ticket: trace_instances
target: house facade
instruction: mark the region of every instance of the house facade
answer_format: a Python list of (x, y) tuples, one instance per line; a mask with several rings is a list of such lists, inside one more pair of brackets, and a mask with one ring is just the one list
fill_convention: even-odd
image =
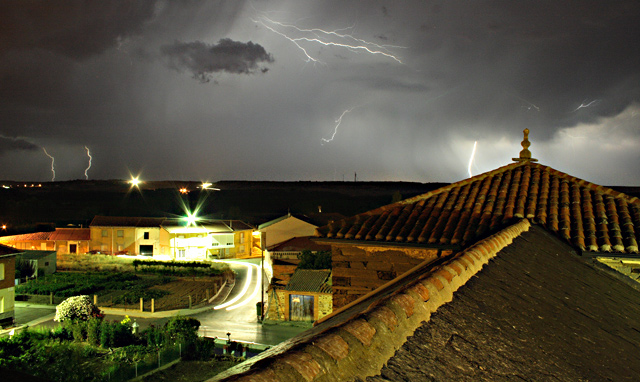
[(5, 327), (13, 324), (15, 315), (14, 311), (15, 295), (15, 267), (16, 255), (19, 251), (11, 247), (0, 244), (0, 327)]
[(91, 251), (109, 254), (120, 254), (138, 256), (159, 257), (170, 255), (169, 233), (162, 226), (165, 218), (118, 217), (117, 217), (95, 216), (90, 225), (91, 247)]
[(161, 257), (169, 260), (184, 261), (196, 261), (231, 258), (242, 258), (261, 257), (260, 235), (256, 235), (253, 227), (239, 220), (201, 220), (197, 224), (189, 225), (183, 221), (167, 219), (161, 227), (168, 232), (169, 244), (172, 251), (166, 256)]
[(73, 253), (85, 253), (89, 251), (91, 238), (90, 229), (86, 228), (56, 228), (55, 231), (47, 232), (40, 232), (0, 237), (0, 244), (8, 245), (17, 249), (28, 250), (55, 251), (60, 254)]
[(297, 237), (314, 236), (317, 226), (304, 220), (302, 218), (288, 214), (279, 218), (269, 221), (258, 226), (258, 231), (265, 233), (266, 237), (265, 247), (269, 248), (292, 238)]

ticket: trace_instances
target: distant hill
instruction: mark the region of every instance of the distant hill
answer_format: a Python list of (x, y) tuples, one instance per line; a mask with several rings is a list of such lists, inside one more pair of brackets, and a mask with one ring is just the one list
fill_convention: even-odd
[[(161, 181), (145, 182), (135, 189), (125, 180), (77, 180), (62, 182), (0, 182), (0, 224), (7, 224), (8, 230), (0, 235), (8, 235), (70, 225), (87, 226), (95, 215), (165, 217), (184, 216), (186, 206), (192, 211), (198, 209), (198, 215), (212, 218), (241, 219), (255, 226), (289, 212), (309, 216), (313, 222), (321, 223), (340, 215), (349, 216), (387, 204), (399, 198), (408, 198), (446, 185), (446, 183), (386, 182), (320, 182), (220, 181), (210, 186), (217, 189), (203, 190), (201, 182), (187, 181)], [(181, 187), (189, 190), (187, 194), (180, 194)]]

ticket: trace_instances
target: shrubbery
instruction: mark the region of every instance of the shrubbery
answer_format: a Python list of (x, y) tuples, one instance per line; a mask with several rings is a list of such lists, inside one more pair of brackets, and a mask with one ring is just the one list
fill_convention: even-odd
[(56, 307), (56, 313), (54, 321), (64, 322), (68, 320), (71, 321), (85, 321), (93, 317), (103, 317), (97, 306), (93, 304), (87, 295), (70, 297), (65, 300)]

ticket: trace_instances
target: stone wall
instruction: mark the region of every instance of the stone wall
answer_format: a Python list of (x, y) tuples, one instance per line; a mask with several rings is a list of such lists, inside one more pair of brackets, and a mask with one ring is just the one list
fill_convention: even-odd
[(333, 309), (333, 296), (330, 294), (320, 294), (318, 297), (318, 314), (317, 319), (320, 319), (332, 313)]
[(270, 289), (268, 296), (268, 309), (266, 313), (266, 318), (270, 320), (281, 321), (285, 321), (285, 311), (286, 299), (287, 295), (285, 289)]
[(450, 255), (452, 251), (444, 251), (439, 249), (421, 248), (403, 248), (375, 246), (361, 246), (353, 244), (332, 244), (332, 265), (333, 311), (344, 306), (402, 274), (424, 261), (430, 259), (434, 260), (440, 256)]

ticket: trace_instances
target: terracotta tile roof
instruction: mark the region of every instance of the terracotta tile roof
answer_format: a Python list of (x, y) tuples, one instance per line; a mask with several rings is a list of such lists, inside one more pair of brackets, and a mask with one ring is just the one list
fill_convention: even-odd
[(44, 241), (49, 240), (50, 235), (54, 232), (38, 232), (34, 233), (23, 234), (7, 236), (0, 237), (0, 242), (14, 242), (37, 241)]
[(297, 269), (292, 276), (285, 289), (288, 291), (303, 292), (309, 292), (332, 293), (331, 286), (327, 284), (328, 281), (331, 274), (330, 270)]
[(315, 235), (326, 239), (429, 245), (455, 245), (466, 246), (502, 229), (520, 218), (526, 218), (545, 227), (582, 251), (630, 253), (638, 253), (638, 243), (640, 232), (640, 199), (585, 181), (540, 164), (525, 161), (510, 164), (500, 168), (400, 202), (392, 204), (319, 228)]
[(320, 244), (312, 241), (310, 237), (295, 237), (280, 243), (268, 248), (270, 252), (297, 251), (307, 250), (314, 251), (331, 251), (331, 245)]
[[(208, 381), (326, 381), (361, 380), (367, 376), (377, 374), (386, 362), (416, 329), (424, 324), (437, 309), (451, 300), (455, 291), (461, 287), (504, 248), (511, 244), (515, 239), (530, 228), (530, 224), (526, 219), (522, 220), (451, 257), (425, 261), (408, 272), (376, 290), (318, 321), (314, 327), (216, 376)], [(420, 348), (419, 353), (429, 353)]]
[(89, 228), (56, 228), (56, 230), (50, 233), (48, 240), (55, 241), (60, 240), (83, 241), (87, 241), (91, 240)]

